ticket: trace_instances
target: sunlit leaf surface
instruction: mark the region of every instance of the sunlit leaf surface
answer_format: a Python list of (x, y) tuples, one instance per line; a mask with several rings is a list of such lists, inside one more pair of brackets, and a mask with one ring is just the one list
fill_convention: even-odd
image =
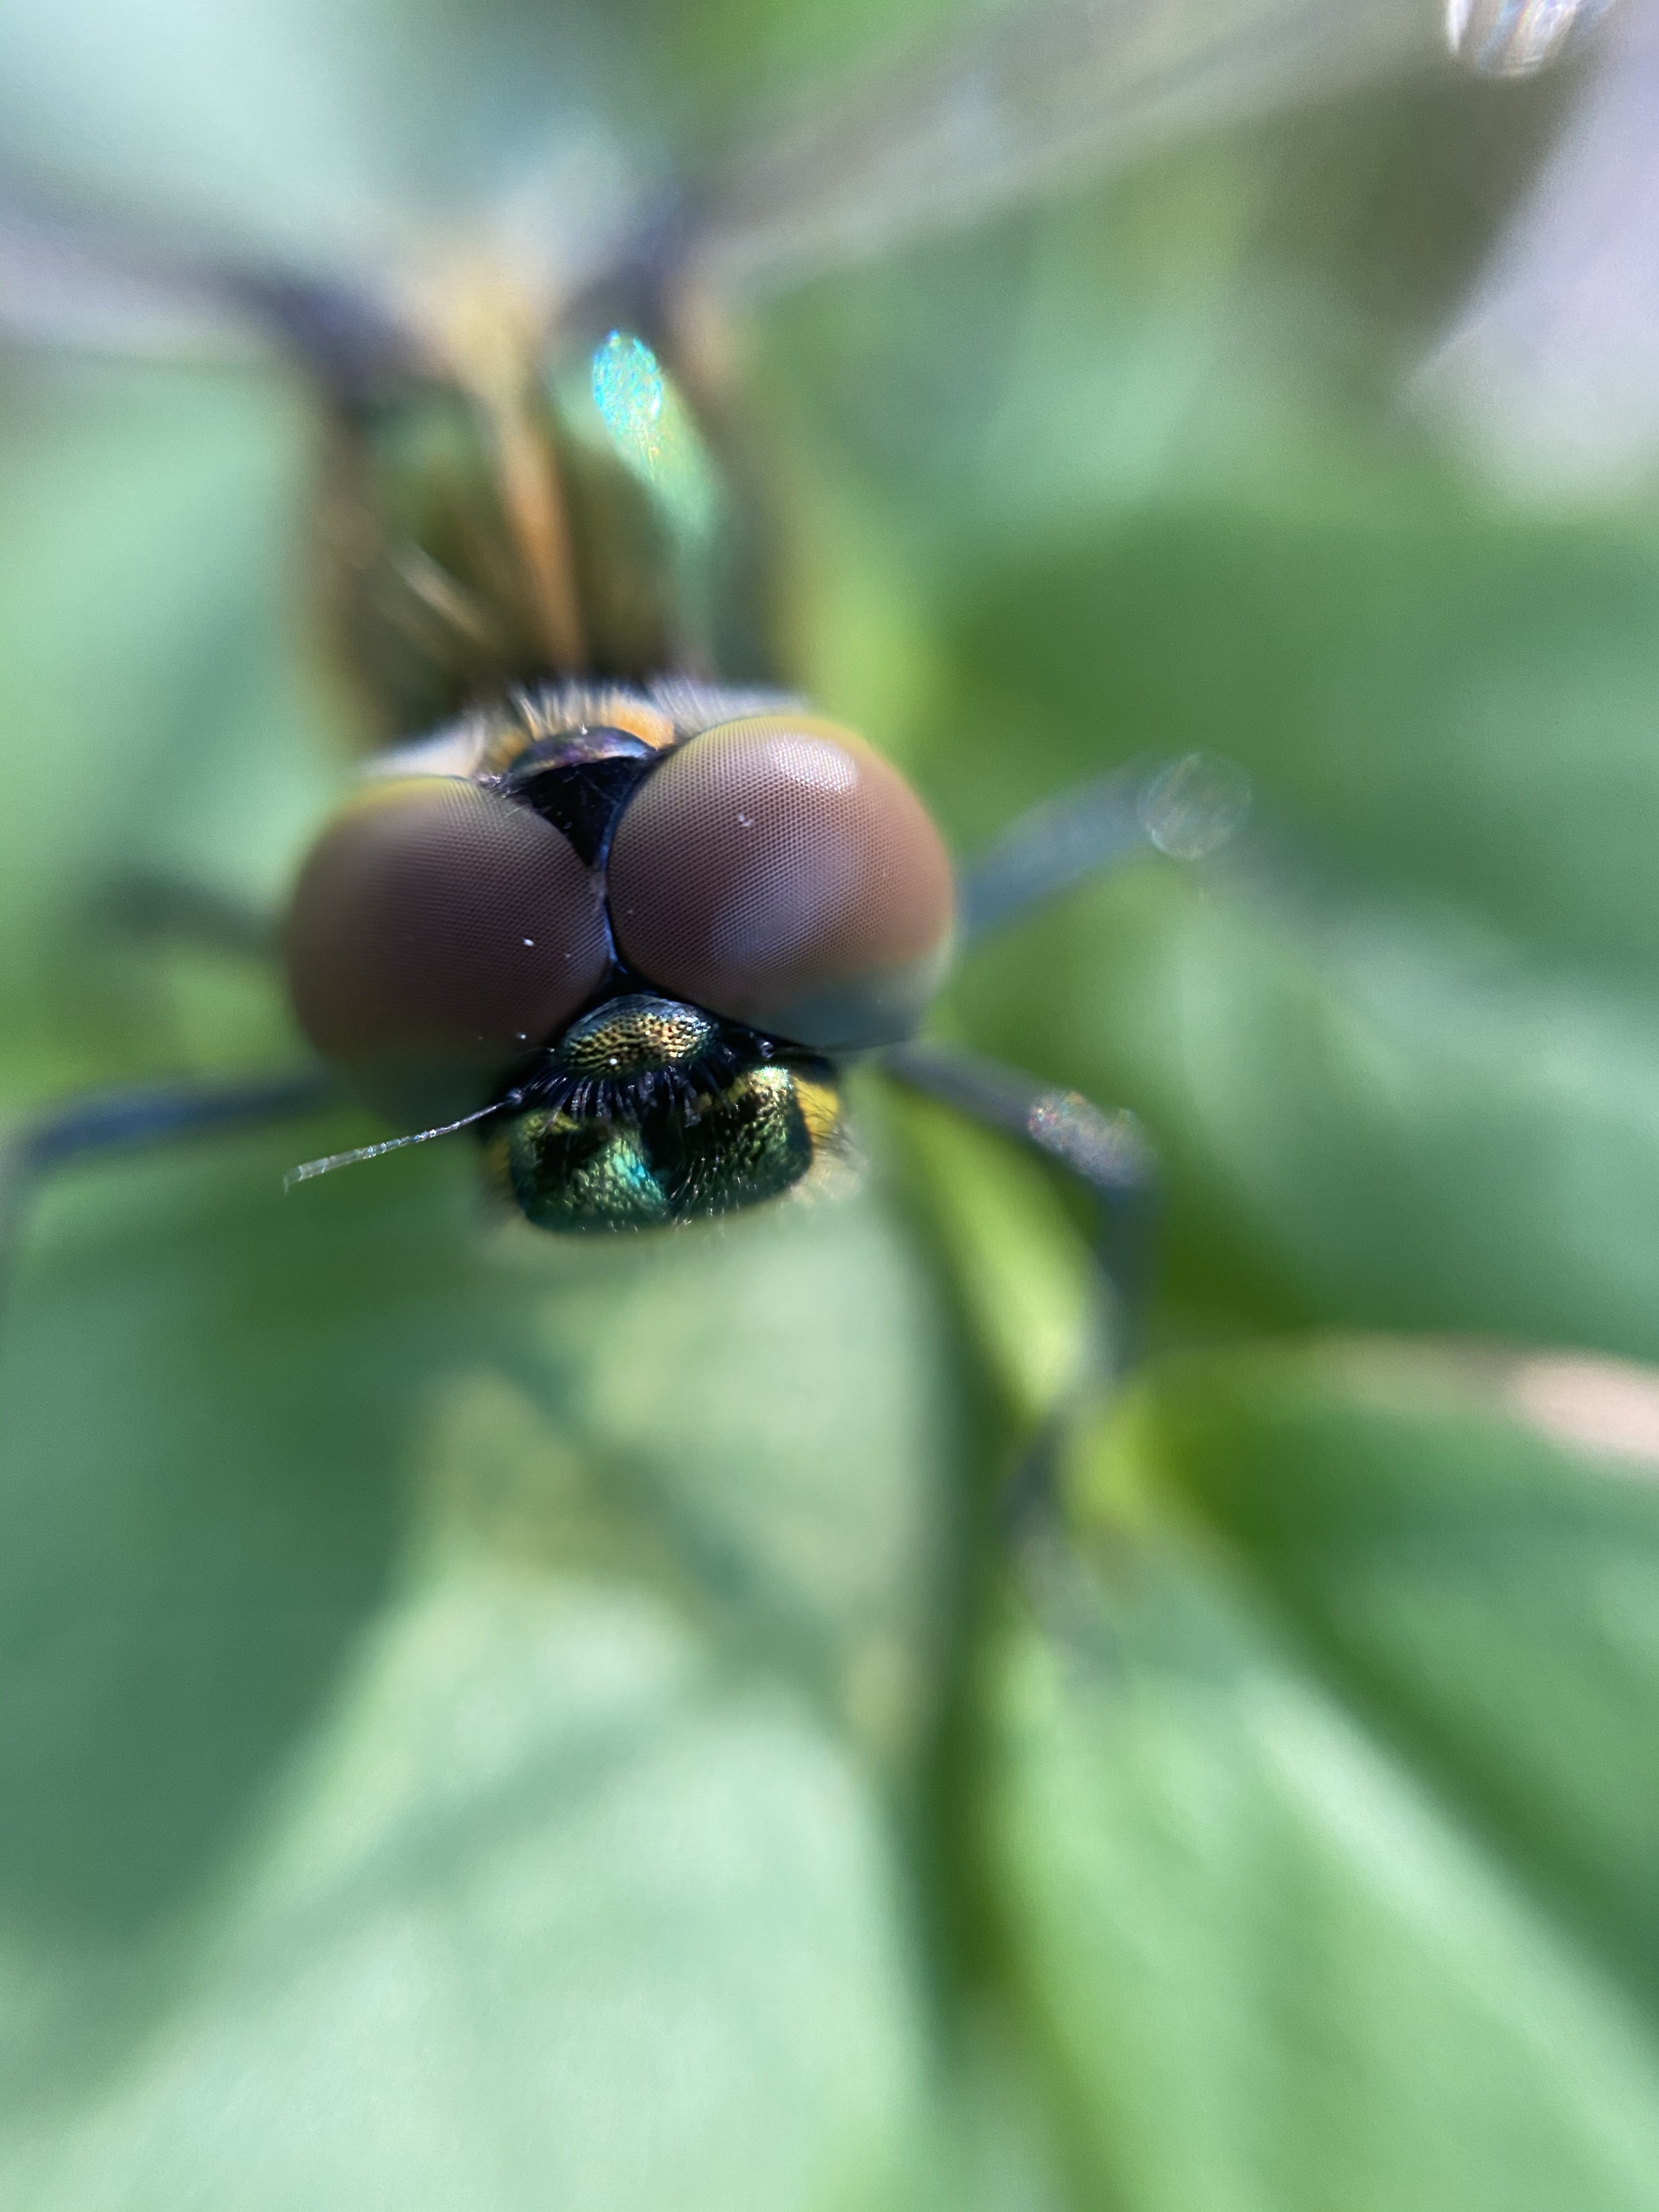
[(1659, 1647), (1653, 1628), (1659, 1513), (1649, 1470), (1575, 1461), (1496, 1416), (1453, 1361), (1369, 1346), (1180, 1362), (1077, 1461), (1088, 1553), (1041, 1562), (1002, 1660), (993, 1831), (1032, 2004), (1068, 2101), (1079, 2159), (1112, 2200), (1152, 2207), (1652, 2204), (1659, 2057), (1653, 2022), (1653, 1778), (1646, 1755)]
[[(1119, 178), (807, 286), (749, 327), (755, 411), (799, 530), (797, 647), (813, 694), (902, 758), (964, 854), (1035, 799), (1129, 759), (1219, 753), (1255, 786), (1250, 830), (1203, 863), (1148, 854), (968, 958), (939, 1028), (1140, 1115), (1164, 1163), (1164, 1263), (1142, 1376), (1114, 1402), (1099, 1388), (1104, 1310), (1072, 1196), (994, 1139), (859, 1084), (860, 1188), (678, 1237), (567, 1246), (495, 1218), (458, 1142), (281, 1193), (285, 1167), (373, 1133), (353, 1115), (74, 1170), (30, 1208), (0, 1330), (0, 2200), (37, 2212), (1486, 2212), (1659, 2208), (1659, 1926), (1654, 1905), (1656, 1501), (1638, 1376), (1546, 1423), (1492, 1339), (1659, 1360), (1659, 1000), (1653, 988), (1659, 537), (1643, 483), (1575, 510), (1511, 505), (1402, 393), (1558, 130), (1572, 81), (1462, 84), (1449, 75), (1219, 128)], [(111, 882), (161, 870), (270, 909), (349, 769), (313, 599), (306, 393), (278, 369), (144, 369), (33, 356), (0, 361), (0, 1104), (143, 1075), (290, 1065), (297, 1047), (270, 975), (246, 954), (137, 945), (108, 926)], [(641, 6), (623, 12), (264, 6), (205, 15), (6, 9), (9, 140), (33, 171), (283, 247), (361, 255), (480, 192), (504, 149), (565, 179), (574, 252), (611, 206), (994, 10)]]

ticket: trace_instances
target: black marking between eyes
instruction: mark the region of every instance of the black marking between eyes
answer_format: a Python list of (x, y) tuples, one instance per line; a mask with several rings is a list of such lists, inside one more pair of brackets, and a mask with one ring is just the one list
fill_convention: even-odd
[(595, 727), (565, 732), (538, 742), (493, 786), (505, 797), (532, 810), (566, 836), (586, 866), (601, 868), (625, 804), (646, 775), (665, 755), (632, 733), (619, 729)]

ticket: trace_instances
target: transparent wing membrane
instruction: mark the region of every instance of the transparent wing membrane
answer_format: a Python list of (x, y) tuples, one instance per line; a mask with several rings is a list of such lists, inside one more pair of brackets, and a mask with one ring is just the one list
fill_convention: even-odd
[(233, 365), (269, 361), (279, 349), (306, 361), (333, 392), (347, 396), (420, 362), (423, 346), (413, 330), (367, 286), (343, 276), (289, 269), (270, 262), (234, 263), (223, 252), (174, 235), (163, 240), (93, 216), (83, 220), (41, 206), (27, 189), (0, 173), (0, 337), (12, 343), (138, 360)]
[(253, 315), (208, 275), (180, 261), (168, 266), (125, 241), (100, 240), (96, 232), (44, 215), (30, 206), (21, 192), (0, 182), (0, 332), (7, 340), (139, 359), (207, 362), (246, 361), (270, 349)]
[(1048, 0), (1048, 4), (1006, 9), (957, 42), (830, 104), (770, 149), (711, 182), (690, 245), (692, 266), (721, 289), (764, 295), (833, 265), (877, 257), (921, 234), (952, 228), (1079, 177), (1118, 167), (1164, 142), (1243, 117), (1448, 62), (1445, 20), (1431, 0)]
[(1457, 321), (1419, 379), (1422, 403), (1449, 419), (1494, 468), (1513, 481), (1552, 493), (1618, 489), (1659, 459), (1659, 276), (1653, 244), (1659, 228), (1659, 12), (1654, 0), (1626, 0), (1613, 11), (1598, 62), (1556, 150), (1510, 225)]
[[(826, 91), (808, 116), (706, 176), (675, 204), (653, 182), (630, 211), (614, 173), (605, 181), (617, 204), (600, 221), (589, 179), (568, 223), (559, 208), (574, 188), (556, 171), (526, 198), (524, 179), (478, 212), (480, 238), (495, 240), (536, 289), (571, 298), (605, 290), (591, 249), (608, 237), (600, 262), (628, 270), (643, 258), (660, 278), (675, 262), (693, 285), (754, 298), (785, 289), (825, 269), (878, 257), (925, 234), (951, 230), (1052, 189), (1129, 163), (1161, 144), (1271, 110), (1333, 97), (1364, 84), (1453, 66), (1516, 76), (1581, 49), (1606, 0), (1042, 0), (1000, 9), (970, 29), (862, 82)], [(275, 335), (338, 382), (410, 350), (403, 319), (349, 275), (276, 270), (229, 271), (220, 257), (152, 252), (149, 240), (57, 221), (0, 179), (0, 335), (143, 358), (248, 358)], [(586, 240), (580, 270), (564, 259)]]
[[(669, 258), (678, 252), (694, 282), (751, 295), (782, 289), (825, 267), (884, 253), (918, 235), (961, 226), (1074, 178), (1126, 163), (1158, 143), (1248, 115), (1447, 62), (1445, 19), (1431, 0), (1051, 0), (1008, 9), (874, 81), (827, 94), (809, 118), (705, 179), (666, 225)], [(385, 345), (397, 322), (348, 278), (277, 272), (231, 275), (213, 257), (167, 258), (123, 237), (42, 218), (0, 178), (0, 331), (12, 337), (148, 357), (224, 359), (246, 356), (273, 331), (336, 374)], [(664, 199), (653, 185), (635, 212), (618, 206), (611, 234), (664, 258)], [(524, 210), (507, 203), (479, 212), (484, 235), (524, 231)], [(538, 218), (544, 231), (564, 230), (549, 206)]]
[(1477, 74), (1498, 77), (1524, 77), (1570, 56), (1611, 3), (1612, 0), (1447, 0), (1447, 36), (1451, 50)]

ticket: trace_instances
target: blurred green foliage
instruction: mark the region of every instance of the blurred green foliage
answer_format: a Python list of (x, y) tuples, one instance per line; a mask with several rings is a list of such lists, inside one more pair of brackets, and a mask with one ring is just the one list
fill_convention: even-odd
[[(463, 1149), (414, 1153), (281, 1197), (293, 1133), (77, 1169), (32, 1212), (0, 1341), (0, 2198), (38, 2212), (287, 2212), (340, 2207), (1195, 2212), (1612, 2212), (1659, 2204), (1659, 1943), (1652, 1764), (1659, 1524), (1650, 1469), (1550, 1443), (1518, 1416), (1496, 1357), (1425, 1346), (1441, 1333), (1659, 1356), (1659, 1020), (1646, 838), (1658, 799), (1659, 537), (1645, 502), (1573, 515), (1509, 507), (1400, 405), (1399, 387), (1548, 137), (1559, 91), (1436, 85), (1217, 136), (1110, 184), (806, 289), (753, 331), (758, 408), (802, 524), (801, 651), (817, 696), (903, 757), (964, 852), (1038, 794), (1130, 757), (1210, 748), (1244, 763), (1278, 842), (1250, 871), (1139, 863), (974, 957), (941, 1026), (1146, 1117), (1168, 1172), (1167, 1260), (1147, 1369), (1115, 1403), (1072, 1396), (1099, 1305), (1068, 1195), (996, 1141), (866, 1090), (860, 1193), (676, 1237), (568, 1249), (484, 1215)], [(16, 358), (0, 366), (0, 1095), (7, 1109), (122, 1076), (279, 1062), (296, 1049), (269, 977), (234, 962), (112, 944), (95, 905), (112, 873), (161, 866), (271, 902), (345, 770), (307, 626), (305, 396), (280, 376)], [(641, 172), (696, 161), (951, 15), (660, 0), (619, 13), (290, 5), (224, 13), (3, 9), (14, 77), (0, 108), (35, 157), (292, 244), (392, 206), (462, 202), (510, 121), (602, 112)], [(996, 1499), (1041, 1422), (1062, 1416), (1060, 1501), (1016, 1543)]]

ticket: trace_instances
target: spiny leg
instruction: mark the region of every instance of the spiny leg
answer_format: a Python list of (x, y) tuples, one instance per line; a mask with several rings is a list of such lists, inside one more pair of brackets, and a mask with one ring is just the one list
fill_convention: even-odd
[(15, 1248), (32, 1197), (48, 1174), (78, 1159), (230, 1131), (258, 1127), (311, 1115), (333, 1103), (340, 1093), (333, 1077), (318, 1068), (278, 1075), (193, 1080), (118, 1089), (62, 1101), (0, 1135), (0, 1303), (9, 1283)]
[[(1138, 1358), (1152, 1284), (1158, 1189), (1152, 1150), (1133, 1114), (1104, 1112), (1079, 1095), (963, 1048), (926, 1041), (892, 1048), (883, 1056), (883, 1067), (894, 1079), (1025, 1145), (1064, 1168), (1085, 1187), (1094, 1204), (1097, 1217), (1096, 1257), (1113, 1294), (1114, 1320), (1112, 1370), (1121, 1376)], [(1003, 1511), (1011, 1532), (1022, 1534), (1045, 1515), (1053, 1494), (1055, 1453), (1068, 1409), (1061, 1406), (1034, 1441), (1008, 1486)]]
[(959, 897), (960, 932), (966, 945), (1047, 903), (1079, 883), (1154, 849), (1186, 862), (1206, 859), (1233, 838), (1249, 816), (1252, 789), (1245, 771), (1224, 757), (1197, 753), (1170, 760), (1139, 762), (1068, 787), (1037, 803), (1002, 831), (963, 874)]
[[(993, 930), (1016, 921), (1090, 877), (1154, 849), (1188, 861), (1206, 858), (1234, 837), (1249, 816), (1252, 790), (1245, 771), (1223, 757), (1195, 752), (1178, 758), (1133, 763), (1042, 799), (1005, 830), (963, 875), (959, 899), (961, 937), (969, 947)], [(1151, 1152), (1132, 1115), (1106, 1113), (1081, 1097), (963, 1049), (928, 1042), (890, 1048), (883, 1063), (896, 1078), (1036, 1148), (1069, 1170), (1089, 1190), (1098, 1211), (1100, 1261), (1117, 1297), (1121, 1337), (1137, 1350), (1150, 1287), (1154, 1182)]]
[(1118, 1310), (1116, 1366), (1129, 1365), (1138, 1351), (1151, 1285), (1157, 1182), (1151, 1147), (1133, 1115), (1106, 1112), (1077, 1093), (961, 1048), (929, 1041), (890, 1047), (880, 1064), (896, 1079), (1017, 1140), (1066, 1169), (1090, 1194), (1097, 1214), (1097, 1254)]
[[(1247, 772), (1223, 756), (1194, 752), (1179, 757), (1136, 762), (1050, 795), (1013, 821), (963, 874), (959, 895), (960, 933), (967, 947), (1095, 875), (1154, 849), (1188, 863), (1207, 859), (1234, 840), (1249, 816), (1253, 793)], [(1151, 1151), (1132, 1115), (1106, 1113), (1078, 1094), (1045, 1085), (1036, 1079), (961, 1048), (920, 1042), (890, 1048), (883, 1062), (895, 1077), (1026, 1143), (1068, 1169), (1091, 1191), (1099, 1216), (1098, 1255), (1118, 1304), (1120, 1370), (1138, 1353), (1151, 1287), (1156, 1182)]]
[(270, 910), (221, 887), (167, 872), (133, 871), (112, 878), (94, 895), (91, 919), (126, 941), (149, 946), (179, 946), (259, 962), (272, 961), (279, 945), (277, 919)]
[[(960, 935), (966, 949), (1093, 877), (1154, 850), (1187, 862), (1204, 860), (1233, 841), (1249, 815), (1253, 792), (1246, 771), (1222, 756), (1193, 753), (1180, 757), (1137, 762), (1061, 790), (1018, 817), (963, 873), (959, 891)], [(1089, 1190), (1097, 1214), (1097, 1258), (1115, 1298), (1113, 1369), (1121, 1375), (1139, 1355), (1152, 1290), (1158, 1193), (1152, 1152), (1132, 1115), (1105, 1113), (1084, 1097), (967, 1051), (933, 1043), (915, 1043), (890, 1049), (883, 1062), (893, 1077), (1024, 1143), (1067, 1169)], [(1040, 1516), (1052, 1497), (1055, 1451), (1066, 1416), (1062, 1407), (1036, 1441), (1009, 1487), (1005, 1510), (1011, 1529), (1021, 1530)]]

